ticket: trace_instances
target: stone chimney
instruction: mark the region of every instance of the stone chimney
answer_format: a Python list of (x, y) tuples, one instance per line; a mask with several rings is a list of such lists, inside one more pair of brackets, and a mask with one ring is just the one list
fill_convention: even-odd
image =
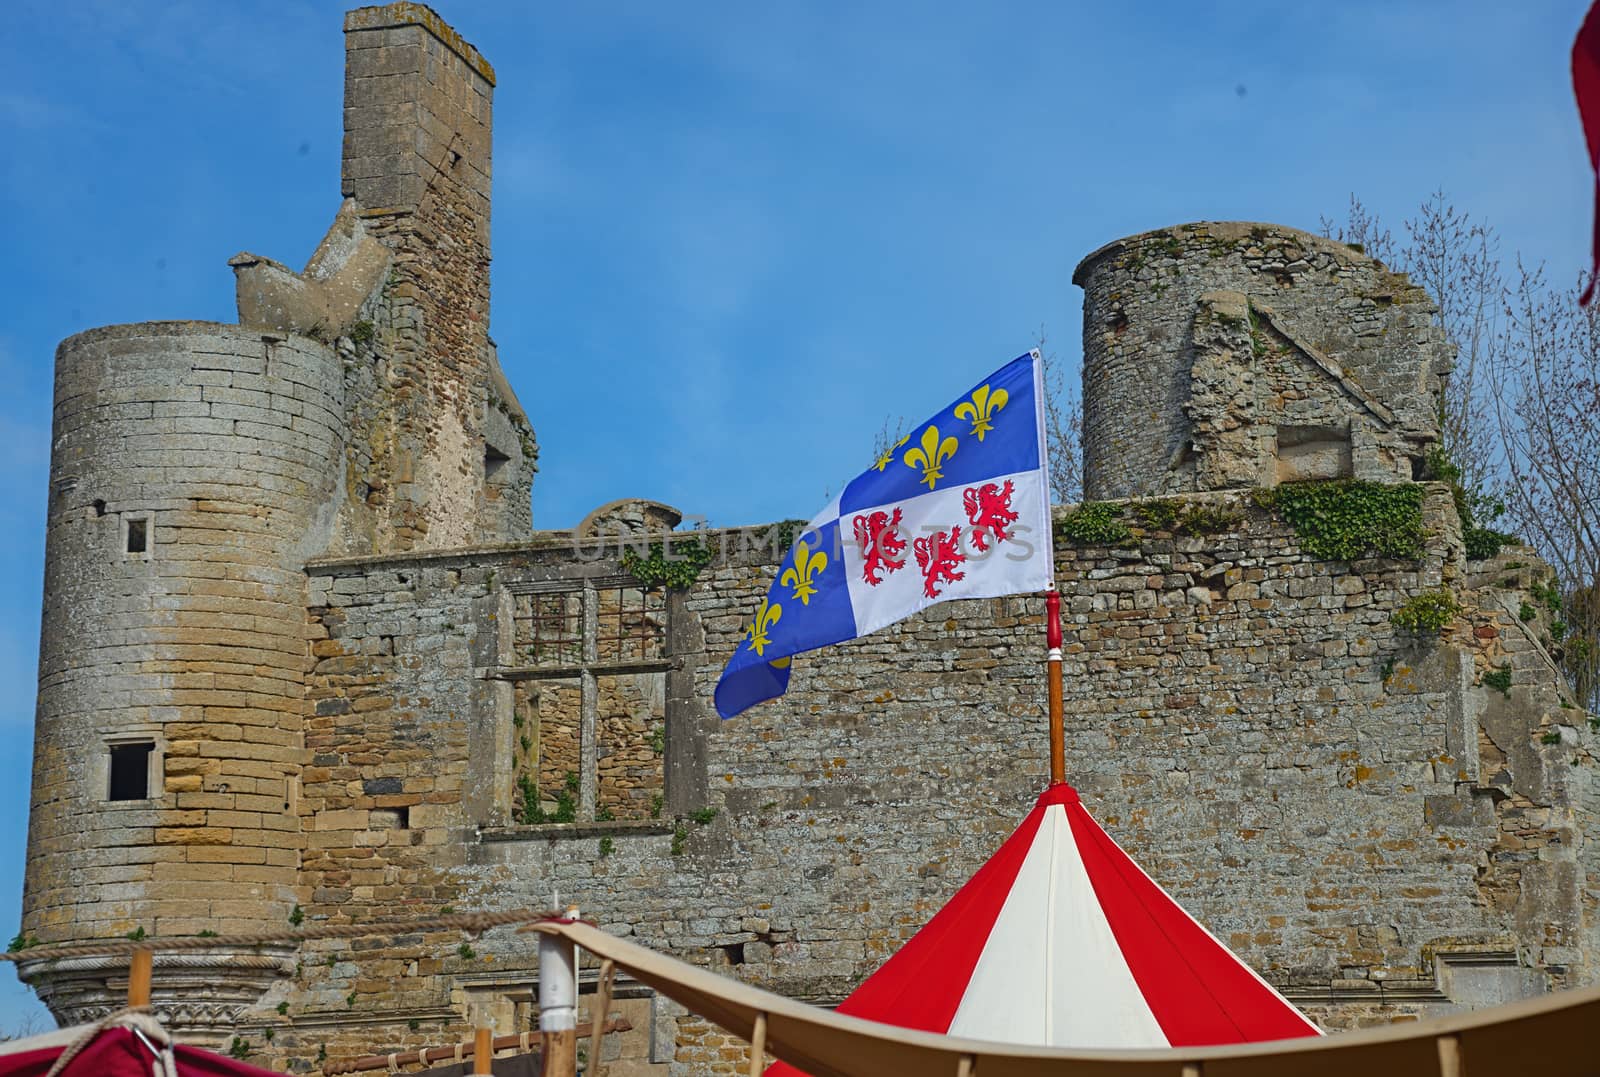
[(349, 11), (345, 17), (346, 71), (341, 191), (363, 210), (416, 210), (432, 180), (446, 174), (470, 192), (487, 241), (490, 196), (492, 95), (495, 84), (494, 68), (469, 44), (426, 5), (404, 2)]

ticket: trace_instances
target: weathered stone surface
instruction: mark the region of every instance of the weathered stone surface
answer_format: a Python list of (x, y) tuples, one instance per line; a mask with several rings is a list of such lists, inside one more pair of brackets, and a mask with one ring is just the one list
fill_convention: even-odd
[[(836, 1002), (926, 921), (1015, 826), (1046, 778), (1041, 596), (958, 602), (797, 661), (789, 695), (722, 723), (711, 692), (781, 554), (782, 527), (674, 532), (667, 556), (699, 543), (710, 561), (683, 590), (643, 586), (623, 566), (682, 520), (676, 509), (636, 498), (601, 506), (573, 532), (532, 532), (528, 504), (537, 448), (487, 335), (490, 68), (428, 9), (397, 3), (348, 15), (344, 221), (315, 265), (390, 262), (367, 291), (344, 280), (329, 345), (296, 333), (314, 303), (264, 328), (161, 322), (88, 331), (59, 349), (34, 789), (23, 932), (45, 940), (246, 930), (575, 901), (604, 927), (724, 973), (818, 1002)], [(1200, 225), (1133, 237), (1085, 260), (1089, 486), (1092, 494), (1175, 492), (1180, 499), (1122, 519), (1176, 521), (1192, 505), (1217, 526), (1185, 535), (1139, 525), (1117, 546), (1055, 548), (1064, 612), (1069, 775), (1109, 832), (1223, 940), (1332, 1029), (1407, 1018), (1597, 980), (1600, 823), (1590, 723), (1563, 698), (1542, 609), (1522, 620), (1527, 591), (1549, 575), (1524, 549), (1468, 566), (1448, 491), (1423, 488), (1428, 550), (1420, 562), (1315, 560), (1290, 528), (1233, 488), (1344, 474), (1409, 481), (1450, 349), (1428, 322), (1426, 297), (1354, 251), (1278, 226)], [(185, 1034), (220, 1043), (238, 1033), (292, 1073), (373, 1049), (455, 1041), (478, 1004), (508, 1030), (530, 1027), (537, 967), (529, 937), (500, 931), (479, 940), (423, 931), (303, 945), (295, 955), (233, 952), (158, 969), (157, 1002)], [(616, 1074), (743, 1072), (744, 1045), (633, 984), (617, 1000), (638, 1031), (606, 1047)], [(120, 1000), (119, 963), (38, 964), (22, 969), (62, 1018), (89, 1020)], [(1437, 637), (1401, 633), (1390, 616), (1413, 593), (1450, 587), (1464, 612)], [(109, 803), (108, 751), (131, 738), (152, 743), (149, 796)]]
[(1279, 225), (1200, 221), (1117, 240), (1084, 258), (1073, 279), (1085, 289), (1084, 356), (1084, 438), (1086, 495), (1093, 499), (1213, 490), (1347, 476), (1385, 481), (1411, 480), (1438, 431), (1433, 403), (1455, 350), (1431, 318), (1434, 302), (1408, 279), (1344, 244)]

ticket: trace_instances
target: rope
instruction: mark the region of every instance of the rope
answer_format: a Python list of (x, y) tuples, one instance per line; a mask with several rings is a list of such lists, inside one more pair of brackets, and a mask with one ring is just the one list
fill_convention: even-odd
[(44, 1077), (61, 1077), (79, 1054), (105, 1030), (121, 1027), (140, 1032), (160, 1046), (161, 1050), (155, 1057), (158, 1064), (157, 1077), (177, 1077), (171, 1038), (163, 1026), (149, 1013), (149, 1006), (124, 1009), (109, 1015), (86, 1029), (64, 1049)]
[(325, 924), (302, 928), (247, 934), (118, 940), (110, 939), (72, 943), (46, 944), (0, 953), (0, 960), (18, 962), (72, 957), (129, 955), (140, 950), (156, 952), (190, 951), (229, 947), (243, 948), (326, 939), (354, 938), (379, 934), (397, 934), (418, 931), (458, 931), (477, 934), (493, 928), (563, 918), (561, 912), (539, 912), (524, 910), (492, 913), (448, 914), (422, 920), (381, 920), (344, 924)]

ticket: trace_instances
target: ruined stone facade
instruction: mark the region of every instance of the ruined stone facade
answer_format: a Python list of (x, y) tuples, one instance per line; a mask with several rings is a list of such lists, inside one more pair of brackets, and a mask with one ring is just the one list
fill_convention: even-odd
[(1438, 439), (1436, 401), (1454, 349), (1433, 320), (1433, 300), (1406, 278), (1344, 244), (1293, 229), (1263, 224), (1204, 222), (1154, 231), (1112, 243), (1083, 259), (1073, 278), (1084, 290), (1084, 460), (1086, 495), (1091, 498), (1147, 496), (1346, 477), (1394, 482), (1419, 478), (1427, 448)]
[[(676, 510), (643, 500), (604, 505), (572, 531), (533, 530), (528, 505), (537, 448), (487, 335), (490, 66), (425, 7), (397, 4), (349, 14), (344, 201), (319, 252), (299, 275), (254, 254), (237, 257), (240, 324), (155, 323), (90, 330), (59, 349), (35, 775), (23, 933), (43, 941), (234, 931), (573, 902), (607, 929), (786, 994), (837, 1002), (937, 909), (1019, 820), (1045, 780), (1041, 597), (948, 603), (881, 633), (802, 658), (787, 696), (723, 724), (710, 706), (713, 685), (789, 538), (784, 527), (675, 532)], [(1489, 1003), (1600, 979), (1594, 739), (1544, 649), (1543, 568), (1523, 549), (1468, 563), (1447, 489), (1421, 486), (1426, 549), (1418, 559), (1322, 560), (1250, 488), (1346, 475), (1406, 483), (1434, 436), (1431, 405), (1450, 357), (1419, 291), (1358, 252), (1279, 226), (1206, 223), (1126, 239), (1086, 259), (1086, 481), (1094, 497), (1119, 497), (1127, 532), (1096, 546), (1058, 533), (1055, 554), (1065, 604), (1068, 775), (1115, 839), (1225, 942), (1331, 1029)], [(460, 1040), (472, 1007), (487, 1006), (503, 1033), (535, 1027), (536, 945), (510, 930), (475, 940), (423, 933), (157, 959), (155, 1004), (182, 1031), (300, 1073), (354, 1054)], [(615, 1075), (741, 1072), (742, 1045), (631, 983), (615, 1005), (635, 1029), (607, 1043)], [(93, 1018), (117, 1004), (127, 971), (114, 959), (24, 963), (20, 970), (63, 1021)], [(1404, 632), (1390, 618), (1412, 595), (1445, 587), (1463, 609), (1439, 634)], [(667, 586), (668, 556), (701, 566)]]

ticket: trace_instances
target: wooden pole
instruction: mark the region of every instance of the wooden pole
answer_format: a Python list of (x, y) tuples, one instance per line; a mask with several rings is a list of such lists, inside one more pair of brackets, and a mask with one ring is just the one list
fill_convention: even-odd
[[(421, 1048), (415, 1051), (363, 1056), (347, 1061), (325, 1063), (322, 1072), (332, 1077), (339, 1075), (390, 1068), (391, 1063), (402, 1066), (414, 1064), (426, 1065), (449, 1061), (460, 1061), (468, 1050), (476, 1046), (475, 1041), (462, 1044)], [(491, 1043), (491, 1049), (496, 1052), (507, 1050), (527, 1053), (533, 1049), (529, 1041), (532, 1034), (526, 1033), (495, 1036)], [(605, 1022), (605, 1033), (632, 1031), (634, 1026), (624, 1017)], [(575, 1031), (580, 1040), (591, 1033), (591, 1025), (581, 1022)]]
[(1445, 1035), (1437, 1038), (1436, 1044), (1439, 1060), (1440, 1077), (1462, 1077), (1463, 1071), (1459, 1037), (1454, 1035)]
[(475, 1029), (474, 1052), (474, 1063), (473, 1074), (478, 1075), (492, 1075), (493, 1069), (492, 1065), (494, 1052), (493, 1043), (493, 1029), (491, 1025), (480, 1025)]
[(748, 1070), (748, 1077), (760, 1077), (766, 1068), (765, 1053), (768, 1018), (766, 1012), (758, 1012), (755, 1019), (751, 1039), (751, 1046)]
[[(576, 1077), (576, 948), (570, 940), (558, 935), (542, 934), (540, 938), (539, 993), (542, 1066), (542, 1077)], [(577, 919), (577, 909), (568, 909), (567, 919)]]
[(603, 960), (600, 969), (596, 997), (591, 1007), (591, 1022), (592, 1030), (589, 1050), (584, 1077), (603, 1077), (606, 1068), (602, 1060), (603, 1037), (610, 1006), (615, 968), (614, 960), (608, 958)]
[(128, 1007), (133, 1008), (149, 1006), (151, 1002), (153, 965), (153, 952), (147, 949), (137, 949), (131, 956), (128, 989)]
[(1052, 588), (1047, 598), (1048, 694), (1049, 701), (1050, 781), (1051, 786), (1065, 784), (1064, 739), (1064, 714), (1062, 668), (1062, 631), (1060, 617), (1060, 593)]

